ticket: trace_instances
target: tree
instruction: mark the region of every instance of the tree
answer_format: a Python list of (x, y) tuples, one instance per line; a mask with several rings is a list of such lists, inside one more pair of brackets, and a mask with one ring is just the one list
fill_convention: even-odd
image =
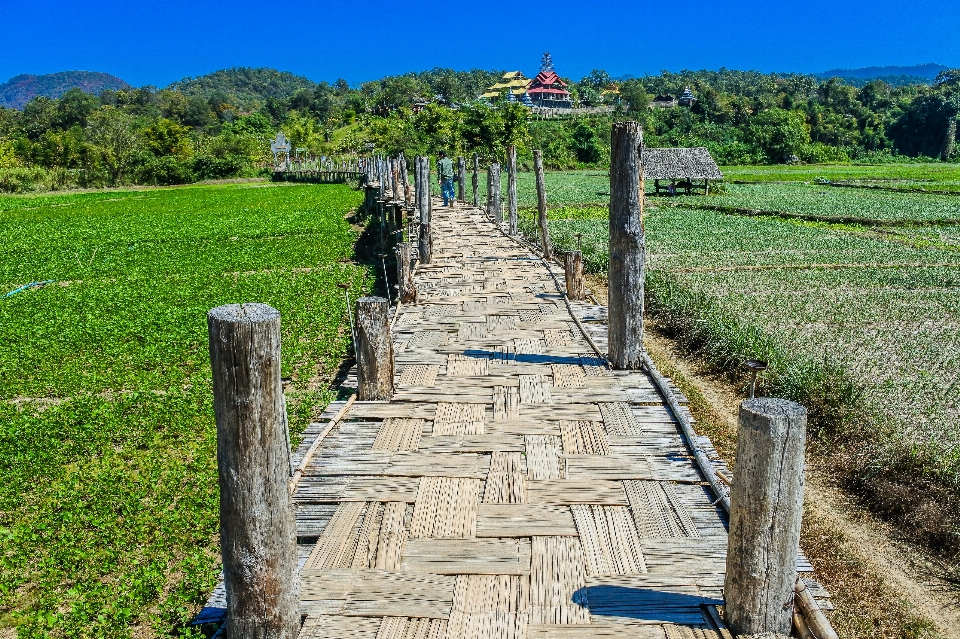
[(785, 162), (789, 156), (794, 155), (799, 156), (810, 143), (809, 127), (803, 113), (775, 108), (763, 112), (754, 117), (749, 128), (749, 136), (754, 145), (764, 154), (769, 163), (778, 163)]
[(94, 153), (108, 172), (110, 185), (118, 185), (131, 169), (133, 161), (140, 149), (140, 138), (136, 130), (133, 117), (121, 110), (110, 106), (103, 106), (89, 115), (86, 134), (93, 146)]
[(189, 128), (165, 118), (161, 118), (152, 125), (143, 130), (142, 135), (145, 146), (157, 156), (172, 155), (186, 157), (192, 154), (192, 147), (189, 135)]
[(941, 72), (930, 89), (913, 100), (895, 123), (890, 126), (888, 131), (899, 152), (909, 155), (919, 155), (949, 159), (955, 153), (958, 128), (960, 120), (960, 69)]
[(584, 122), (580, 121), (575, 126), (572, 135), (572, 142), (571, 147), (579, 162), (587, 164), (593, 164), (599, 162), (602, 156), (599, 146), (598, 137), (594, 129)]

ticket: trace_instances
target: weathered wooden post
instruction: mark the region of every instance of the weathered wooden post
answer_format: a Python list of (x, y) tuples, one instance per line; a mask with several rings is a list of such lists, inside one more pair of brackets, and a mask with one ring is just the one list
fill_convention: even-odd
[(465, 203), (465, 187), (466, 165), (465, 160), (463, 156), (458, 156), (457, 162), (458, 174), (457, 180), (458, 182), (458, 200)]
[(400, 172), (402, 177), (403, 189), (404, 205), (408, 207), (410, 206), (410, 195), (411, 197), (408, 173), (408, 169), (405, 157), (402, 153), (400, 159)]
[(419, 172), (416, 188), (417, 192), (417, 202), (419, 213), (419, 258), (421, 263), (426, 264), (430, 263), (432, 256), (431, 213), (430, 178), (430, 157), (418, 156), (417, 160)]
[(472, 191), (473, 194), (472, 205), (474, 207), (479, 207), (479, 199), (478, 195), (479, 181), (479, 155), (474, 152), (473, 157)]
[(608, 292), (608, 356), (614, 369), (638, 369), (642, 365), (643, 343), (644, 271), (645, 248), (642, 221), (642, 207), (643, 195), (640, 189), (642, 130), (637, 122), (618, 122), (613, 125), (611, 144)]
[(725, 619), (734, 635), (770, 632), (788, 635), (791, 628), (802, 512), (804, 459), (807, 413), (803, 406), (786, 400), (770, 398), (759, 398), (742, 401), (740, 408), (736, 463), (730, 496), (731, 507), (725, 582)]
[(491, 163), (488, 168), (487, 211), (488, 215), (492, 217), (497, 224), (502, 223), (503, 219), (502, 210), (501, 192), (500, 167), (499, 163)]
[(217, 453), (220, 494), (220, 541), (227, 598), (227, 632), (231, 638), (258, 639), (265, 637), (296, 639), (300, 628), (299, 578), (293, 505), (288, 489), (291, 467), (285, 403), (281, 385), (280, 356), (280, 313), (265, 304), (230, 304), (212, 309), (207, 316), (217, 435)]
[(569, 299), (574, 300), (582, 300), (586, 298), (585, 289), (585, 285), (583, 273), (583, 265), (582, 252), (578, 250), (576, 251), (569, 251), (564, 254), (564, 258), (566, 289)]
[(515, 236), (518, 232), (517, 205), (516, 178), (516, 146), (510, 145), (507, 150), (508, 174), (508, 233)]
[(413, 303), (416, 301), (417, 293), (412, 274), (412, 246), (410, 242), (402, 242), (396, 247), (397, 261), (397, 277), (400, 303)]
[(542, 150), (534, 150), (534, 165), (538, 203), (538, 222), (541, 239), (541, 247), (543, 251), (545, 259), (549, 260), (552, 256), (552, 248), (549, 235), (546, 194), (542, 156)]
[(357, 301), (355, 321), (357, 336), (357, 352), (358, 390), (357, 399), (361, 401), (387, 401), (391, 399), (394, 388), (394, 356), (389, 321), (389, 304), (387, 299), (378, 297), (363, 297)]

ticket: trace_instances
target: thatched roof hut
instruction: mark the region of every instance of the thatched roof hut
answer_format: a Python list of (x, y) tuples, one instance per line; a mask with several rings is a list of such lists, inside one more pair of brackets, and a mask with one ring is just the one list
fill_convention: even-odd
[[(643, 152), (643, 166), (644, 180), (654, 180), (658, 193), (661, 187), (659, 183), (662, 179), (682, 188), (686, 188), (688, 193), (693, 188), (701, 188), (708, 191), (709, 180), (723, 180), (723, 175), (714, 159), (706, 148), (645, 148)], [(702, 185), (693, 184), (694, 181), (703, 181)]]

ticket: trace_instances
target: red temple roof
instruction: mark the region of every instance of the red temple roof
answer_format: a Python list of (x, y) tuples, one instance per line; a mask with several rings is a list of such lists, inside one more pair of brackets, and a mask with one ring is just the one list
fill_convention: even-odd
[(563, 87), (567, 86), (554, 71), (541, 71), (533, 81), (533, 85), (547, 85), (558, 84)]

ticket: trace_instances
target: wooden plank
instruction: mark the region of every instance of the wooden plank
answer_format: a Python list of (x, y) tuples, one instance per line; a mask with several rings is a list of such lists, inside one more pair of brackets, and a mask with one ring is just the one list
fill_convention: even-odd
[(410, 529), (411, 539), (426, 538), (466, 538), (475, 536), (477, 528), (477, 506), (479, 501), (481, 486), (481, 480), (453, 477), (422, 477)]
[(301, 481), (295, 494), (295, 500), (298, 504), (311, 503), (346, 502), (386, 502), (390, 501), (414, 503), (419, 486), (419, 477), (353, 476), (351, 477), (306, 477)]
[(418, 477), (428, 476), (451, 477), (469, 477), (481, 479), (485, 477), (489, 463), (489, 455), (465, 453), (447, 453), (368, 451), (357, 453), (350, 453), (334, 458), (324, 458), (322, 464), (313, 465), (306, 470), (303, 476), (346, 475), (372, 475)]
[(401, 565), (403, 570), (441, 574), (525, 575), (530, 573), (530, 541), (523, 539), (465, 539), (461, 540), (431, 539), (411, 539), (406, 544)]
[(584, 551), (589, 575), (620, 575), (647, 572), (644, 557), (639, 538), (628, 508), (620, 506), (571, 505), (571, 510), (574, 517)]
[(485, 484), (483, 499), (483, 503), (492, 504), (526, 503), (526, 485), (522, 452), (494, 452), (491, 456), (490, 469)]
[(479, 504), (477, 511), (477, 520), (476, 537), (520, 537), (543, 536), (574, 536), (578, 534), (569, 506), (561, 506), (522, 504)]
[(516, 434), (483, 434), (481, 435), (428, 435), (420, 440), (419, 450), (429, 452), (523, 452), (525, 448), (523, 436)]
[(626, 622), (620, 623), (604, 620), (595, 620), (591, 623), (578, 625), (566, 624), (531, 624), (527, 630), (527, 639), (667, 639), (666, 633), (662, 625), (644, 624), (637, 622), (630, 623)]
[(533, 435), (525, 435), (528, 477), (535, 480), (559, 479), (564, 477), (563, 467), (561, 463), (561, 438), (553, 435)]
[(552, 479), (548, 480), (527, 480), (526, 485), (527, 503), (534, 504), (568, 505), (575, 504), (587, 504), (629, 506), (629, 502), (623, 486), (623, 482), (617, 481), (561, 479)]
[(559, 424), (565, 454), (596, 455), (609, 455), (611, 450), (601, 422), (561, 420)]
[(388, 418), (383, 423), (372, 446), (372, 450), (401, 451), (417, 451), (426, 421), (421, 419)]
[(564, 455), (566, 466), (566, 478), (571, 479), (598, 479), (612, 480), (635, 479), (654, 479), (648, 460), (641, 456), (611, 455)]
[(338, 615), (310, 614), (306, 619), (300, 631), (299, 639), (340, 639), (347, 637), (358, 639), (378, 639), (378, 634), (381, 623), (381, 619), (377, 617), (349, 617)]
[(590, 617), (581, 597), (586, 575), (586, 566), (583, 550), (579, 539), (575, 537), (536, 536), (532, 538), (531, 553), (531, 624), (589, 624)]

